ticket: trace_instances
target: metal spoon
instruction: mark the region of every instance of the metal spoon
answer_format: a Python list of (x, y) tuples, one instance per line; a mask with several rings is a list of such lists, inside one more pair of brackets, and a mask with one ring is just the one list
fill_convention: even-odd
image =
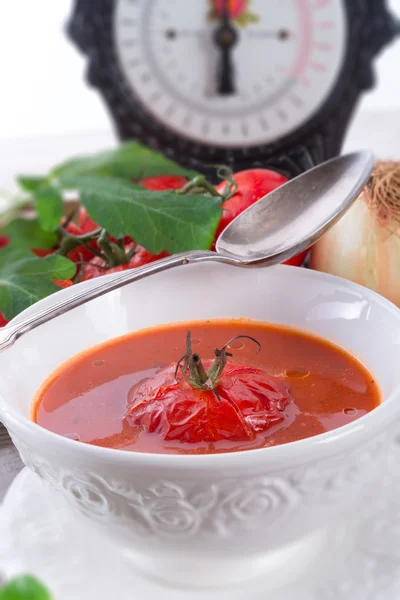
[(15, 324), (9, 325), (0, 330), (0, 351), (10, 347), (19, 337), (46, 322), (106, 293), (148, 276), (176, 266), (208, 261), (221, 262), (241, 267), (268, 266), (285, 261), (313, 244), (352, 204), (368, 180), (374, 164), (373, 154), (367, 152), (360, 152), (330, 160), (297, 177), (264, 197), (237, 217), (220, 235), (216, 243), (217, 252), (205, 251), (190, 251), (177, 254), (136, 269), (123, 271), (111, 277), (100, 277), (90, 288), (78, 289), (75, 296), (61, 299), (49, 307), (38, 311)]

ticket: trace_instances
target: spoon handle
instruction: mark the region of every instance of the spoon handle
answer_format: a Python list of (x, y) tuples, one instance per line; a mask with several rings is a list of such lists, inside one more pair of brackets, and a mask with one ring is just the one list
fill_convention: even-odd
[(0, 329), (0, 352), (12, 346), (17, 339), (29, 331), (89, 301), (116, 289), (149, 276), (177, 266), (206, 261), (213, 261), (231, 263), (237, 262), (211, 251), (191, 251), (177, 254), (159, 260), (139, 268), (123, 271), (110, 277), (99, 277), (92, 287), (79, 290), (79, 284), (76, 288), (78, 292), (72, 296), (65, 297), (46, 308), (33, 313), (23, 320)]

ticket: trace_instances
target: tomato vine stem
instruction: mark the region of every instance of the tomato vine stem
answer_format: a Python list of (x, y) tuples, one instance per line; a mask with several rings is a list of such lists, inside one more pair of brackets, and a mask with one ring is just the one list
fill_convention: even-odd
[(210, 368), (206, 371), (198, 353), (193, 353), (192, 348), (191, 333), (189, 329), (186, 338), (186, 352), (181, 356), (176, 365), (175, 374), (175, 378), (178, 382), (178, 373), (180, 365), (182, 364), (182, 375), (186, 382), (196, 389), (204, 391), (211, 390), (219, 401), (222, 401), (218, 393), (217, 388), (219, 380), (227, 363), (227, 358), (233, 354), (227, 351), (227, 347), (233, 342), (238, 339), (248, 339), (254, 342), (258, 346), (257, 353), (261, 350), (261, 344), (254, 338), (247, 335), (241, 335), (235, 336), (228, 341), (221, 349), (215, 348), (214, 351), (215, 358)]

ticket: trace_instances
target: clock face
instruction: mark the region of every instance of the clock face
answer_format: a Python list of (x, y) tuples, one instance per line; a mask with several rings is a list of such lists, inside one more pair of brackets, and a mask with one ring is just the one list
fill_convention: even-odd
[(228, 0), (229, 20), (224, 13), (225, 0), (117, 0), (114, 16), (114, 34), (117, 56), (130, 91), (155, 121), (184, 138), (211, 146), (231, 148), (248, 147), (272, 142), (296, 130), (313, 116), (328, 98), (338, 78), (344, 60), (346, 47), (346, 19), (343, 0)]

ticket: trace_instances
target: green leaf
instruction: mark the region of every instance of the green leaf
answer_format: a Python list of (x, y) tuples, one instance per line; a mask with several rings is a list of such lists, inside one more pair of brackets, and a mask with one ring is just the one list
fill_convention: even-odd
[(80, 198), (92, 219), (116, 238), (130, 236), (152, 253), (158, 253), (163, 250), (173, 253), (189, 250), (210, 248), (222, 213), (219, 199), (202, 195), (179, 195), (173, 191), (157, 192), (136, 189), (128, 183), (114, 178), (98, 177), (80, 177), (70, 181), (73, 186), (80, 189)]
[(37, 219), (29, 220), (20, 218), (12, 221), (5, 227), (1, 231), (1, 233), (10, 237), (13, 243), (21, 245), (28, 248), (39, 248), (48, 249), (54, 247), (57, 243), (58, 239), (56, 233), (47, 232), (43, 231)]
[(32, 254), (28, 249), (14, 244), (10, 245), (0, 251), (0, 310), (8, 321), (36, 302), (60, 289), (52, 280), (64, 280), (72, 278), (76, 271), (76, 265), (71, 261), (63, 256), (55, 255), (39, 258)]
[(51, 173), (51, 177), (60, 179), (86, 175), (110, 176), (136, 180), (149, 176), (162, 175), (180, 175), (190, 178), (197, 176), (197, 172), (185, 169), (159, 152), (155, 152), (135, 141), (123, 143), (115, 149), (75, 158), (55, 167)]
[(30, 575), (23, 575), (25, 576), (20, 576), (13, 579), (0, 588), (0, 600), (51, 600), (51, 596), (49, 592), (37, 579)]
[(34, 199), (35, 205), (40, 225), (45, 232), (55, 232), (60, 224), (63, 212), (63, 199), (59, 190), (53, 186), (49, 185), (41, 187), (35, 194)]
[(28, 192), (36, 192), (40, 187), (46, 183), (46, 178), (42, 176), (28, 175), (20, 175), (16, 177), (18, 185), (23, 189)]

